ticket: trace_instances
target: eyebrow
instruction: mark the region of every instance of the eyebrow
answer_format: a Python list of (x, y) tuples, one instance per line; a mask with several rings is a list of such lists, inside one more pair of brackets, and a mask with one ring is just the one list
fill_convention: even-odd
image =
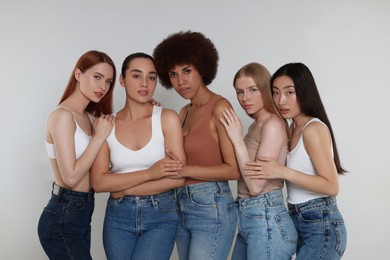
[[(282, 87), (282, 89), (293, 88), (295, 88), (295, 86), (291, 85), (286, 86)], [(278, 87), (274, 86), (271, 87), (273, 88), (280, 89)]]
[[(143, 73), (143, 71), (138, 69), (134, 69), (129, 72), (132, 72)], [(147, 74), (156, 74), (157, 76), (157, 72), (156, 71), (152, 71)]]

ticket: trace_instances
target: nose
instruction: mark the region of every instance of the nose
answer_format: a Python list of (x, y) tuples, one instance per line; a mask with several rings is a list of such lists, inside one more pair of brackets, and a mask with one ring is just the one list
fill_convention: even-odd
[(185, 83), (184, 76), (179, 74), (177, 77), (178, 78), (178, 82), (179, 86), (183, 85)]
[(147, 79), (145, 76), (143, 79), (142, 77), (141, 85), (142, 87), (146, 87), (148, 84)]
[(280, 95), (276, 98), (278, 98), (278, 104), (280, 105), (284, 105), (285, 103), (285, 98), (287, 98), (283, 95)]
[(250, 94), (246, 91), (243, 92), (242, 100), (244, 101), (248, 101), (250, 97)]
[(103, 91), (107, 91), (105, 90), (109, 89), (110, 85), (108, 82), (103, 82), (100, 87)]

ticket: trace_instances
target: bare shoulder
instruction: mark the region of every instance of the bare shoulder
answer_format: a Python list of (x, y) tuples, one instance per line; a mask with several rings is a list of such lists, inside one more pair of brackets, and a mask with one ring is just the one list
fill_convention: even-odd
[(220, 98), (216, 103), (213, 110), (213, 114), (218, 116), (219, 117), (222, 112), (225, 108), (232, 108), (232, 106), (230, 102), (225, 98)]
[(52, 111), (48, 116), (48, 123), (49, 125), (58, 124), (62, 124), (68, 122), (68, 123), (73, 122), (74, 124), (74, 119), (73, 115), (71, 111), (61, 107), (60, 107)]
[(165, 108), (163, 108), (162, 111), (162, 117), (165, 118), (177, 118), (178, 116), (177, 112), (171, 109)]
[(329, 141), (330, 139), (329, 131), (326, 125), (320, 122), (316, 121), (314, 121), (307, 125), (303, 131), (303, 136), (305, 144), (306, 143), (316, 143), (320, 142)]
[(264, 125), (264, 126), (262, 127), (276, 130), (279, 129), (285, 129), (285, 125), (284, 121), (277, 116), (273, 114), (270, 117), (265, 120)]
[(161, 117), (163, 125), (164, 124), (168, 124), (166, 125), (173, 124), (177, 124), (177, 122), (180, 122), (179, 116), (178, 116), (177, 112), (171, 109), (163, 108), (162, 111)]

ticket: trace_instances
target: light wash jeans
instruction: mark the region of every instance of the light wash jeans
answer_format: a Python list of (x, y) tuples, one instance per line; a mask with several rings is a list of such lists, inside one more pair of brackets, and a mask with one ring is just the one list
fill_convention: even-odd
[(314, 199), (304, 203), (294, 205), (290, 203), (288, 206), (290, 213), (299, 235), (296, 260), (317, 260), (321, 259), (326, 260), (335, 260), (341, 258), (346, 248), (347, 238), (346, 228), (342, 216), (337, 207), (336, 199), (333, 197), (328, 197), (324, 198)]
[(171, 190), (160, 194), (148, 196), (127, 196), (119, 199), (109, 198), (107, 204), (103, 232), (103, 242), (106, 255), (108, 260), (144, 259), (147, 260), (168, 260), (172, 253), (178, 224), (177, 205), (175, 191)]
[(233, 260), (264, 260), (268, 259), (277, 260), (291, 259), (295, 252), (297, 241), (297, 233), (284, 202), (282, 190), (278, 189), (255, 197), (237, 199), (238, 233), (232, 257)]
[(92, 259), (90, 254), (91, 234), (91, 219), (94, 208), (94, 193), (88, 193), (69, 190), (56, 186), (53, 190), (51, 198), (41, 214), (38, 226), (38, 235), (42, 246), (49, 259), (60, 260), (76, 259), (79, 260), (88, 260)]
[(176, 188), (180, 210), (179, 214), (180, 220), (176, 239), (176, 243), (180, 259), (185, 260), (207, 260), (211, 259), (226, 260), (230, 251), (235, 232), (236, 226), (235, 203), (227, 180), (222, 182), (207, 182)]

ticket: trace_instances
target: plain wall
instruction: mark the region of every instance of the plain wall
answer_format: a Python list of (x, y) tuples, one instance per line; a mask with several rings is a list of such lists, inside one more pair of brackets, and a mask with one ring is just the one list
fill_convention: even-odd
[[(119, 71), (123, 60), (128, 54), (138, 51), (150, 53), (159, 42), (170, 34), (182, 30), (200, 31), (212, 40), (220, 53), (219, 73), (209, 88), (229, 99), (246, 126), (251, 123), (238, 104), (232, 86), (233, 74), (244, 64), (254, 61), (263, 63), (272, 73), (283, 64), (290, 62), (303, 62), (312, 70), (324, 103), (333, 126), (343, 166), (350, 172), (342, 177), (338, 202), (348, 228), (348, 245), (344, 259), (384, 259), (388, 253), (388, 235), (390, 231), (388, 185), (390, 181), (388, 166), (390, 129), (388, 112), (390, 92), (388, 72), (390, 68), (390, 2), (385, 0), (361, 1), (347, 0), (267, 1), (263, 0), (229, 1), (224, 0), (206, 1), (153, 0), (139, 1), (74, 1), (34, 1), (0, 0), (0, 36), (1, 136), (0, 242), (0, 259), (46, 259), (37, 237), (37, 222), (43, 208), (49, 199), (53, 180), (44, 144), (44, 132), (46, 116), (57, 104), (77, 59), (87, 50), (96, 49), (108, 53), (114, 60)], [(92, 252), (94, 259), (105, 259), (101, 239), (102, 225), (107, 194), (98, 194), (92, 227)], [(173, 91), (168, 91), (159, 86), (154, 97), (167, 107), (177, 110), (186, 103)], [(115, 89), (115, 110), (121, 109), (124, 99), (124, 91), (117, 82)], [(175, 251), (171, 259), (178, 259)], [(236, 189), (235, 183), (231, 181), (232, 189)]]

